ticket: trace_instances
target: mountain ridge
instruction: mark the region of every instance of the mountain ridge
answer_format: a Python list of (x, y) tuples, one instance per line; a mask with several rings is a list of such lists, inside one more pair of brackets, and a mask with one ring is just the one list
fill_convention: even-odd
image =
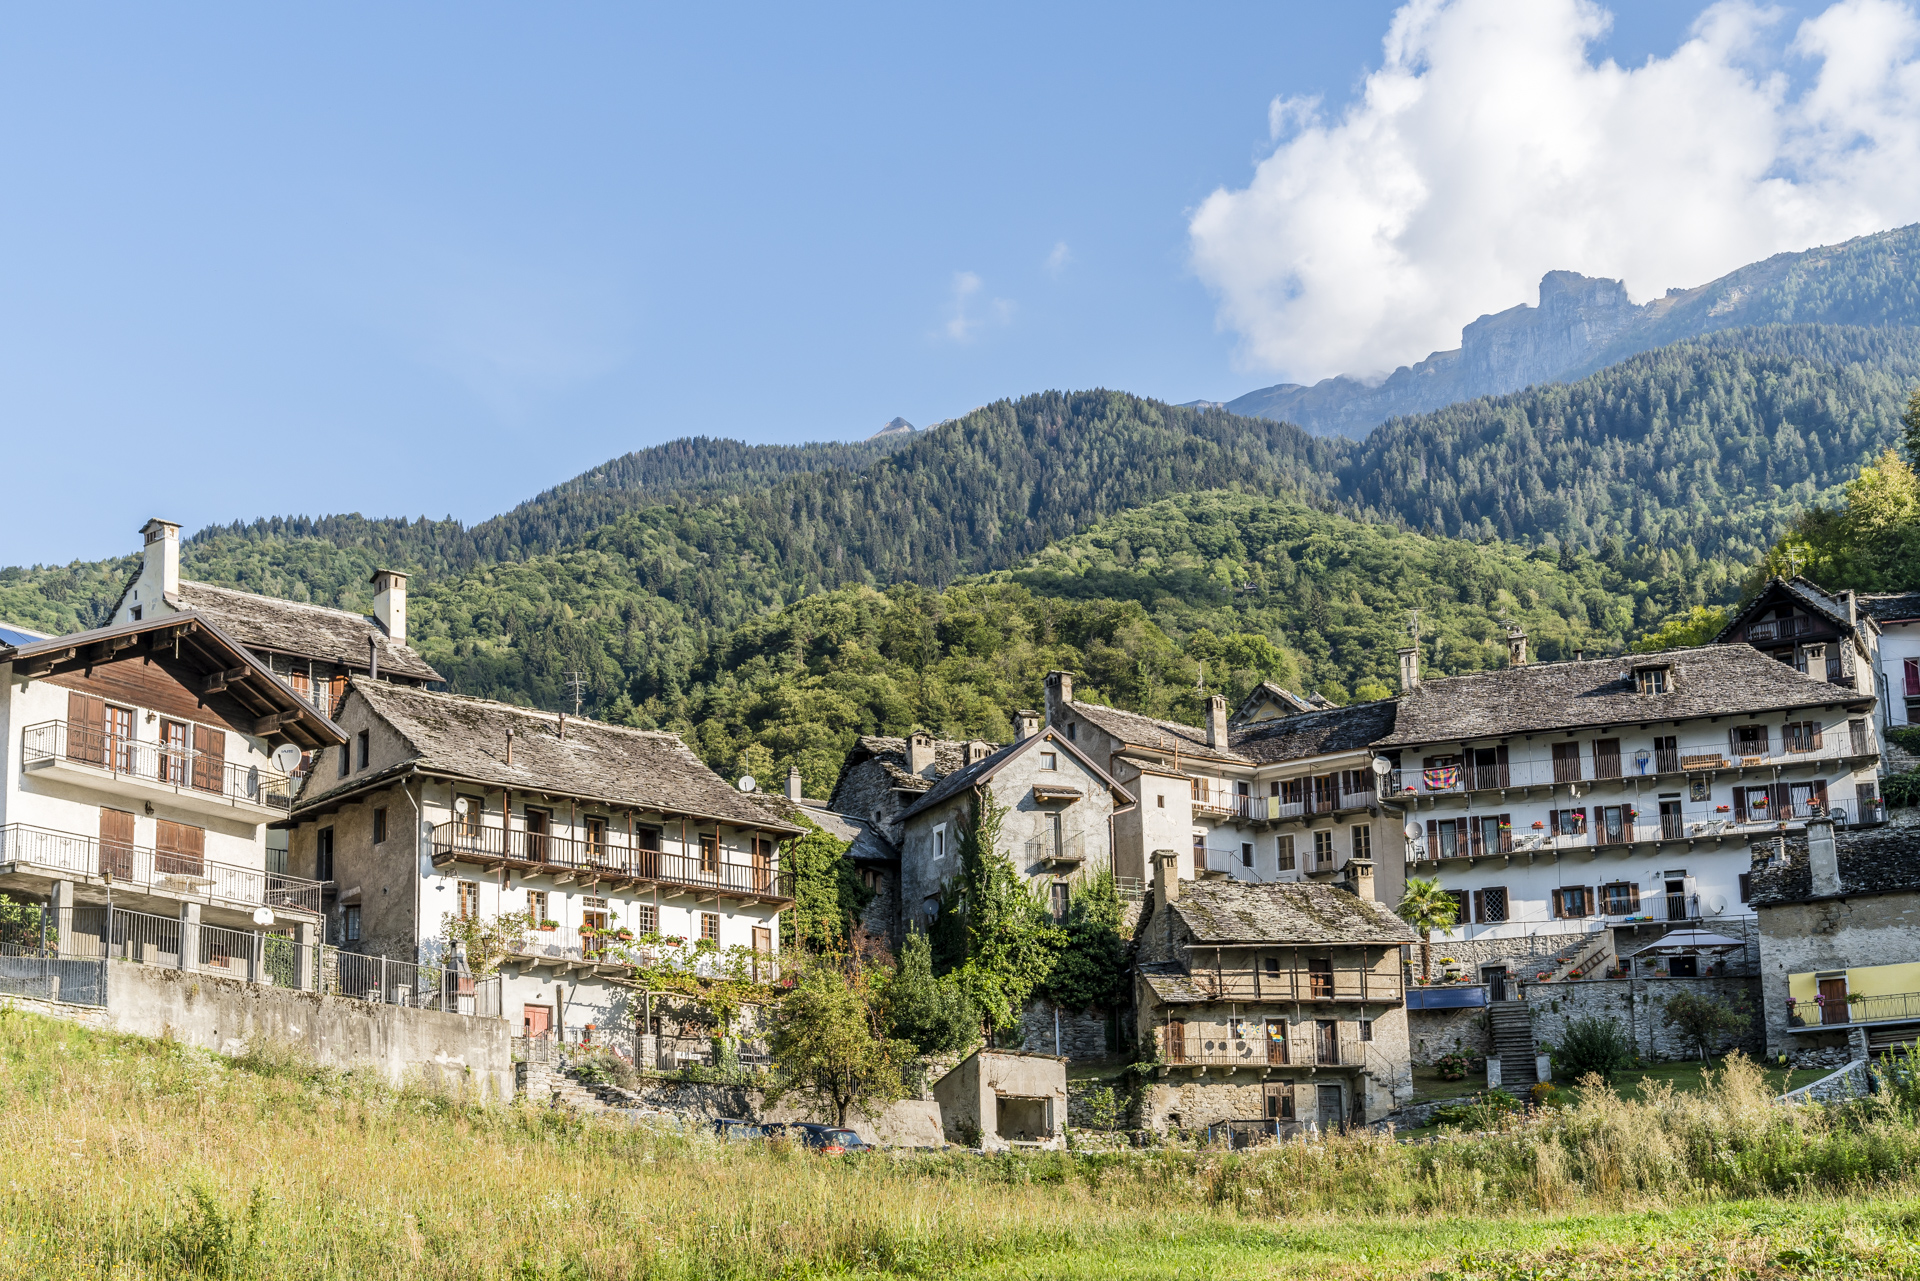
[(1482, 316), (1463, 326), (1461, 347), (1433, 353), (1376, 381), (1341, 374), (1310, 385), (1278, 383), (1225, 402), (1229, 412), (1295, 422), (1314, 434), (1360, 439), (1392, 418), (1440, 410), (1451, 404), (1555, 382), (1570, 382), (1640, 353), (1719, 331), (1773, 324), (1913, 325), (1920, 322), (1920, 289), (1907, 265), (1920, 259), (1920, 223), (1803, 251), (1776, 254), (1694, 288), (1676, 288), (1643, 304), (1632, 304), (1622, 281), (1551, 270), (1541, 280), (1537, 302)]

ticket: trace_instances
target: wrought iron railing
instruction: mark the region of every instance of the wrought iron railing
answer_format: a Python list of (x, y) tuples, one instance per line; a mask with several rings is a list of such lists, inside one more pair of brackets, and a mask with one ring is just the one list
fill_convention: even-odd
[(12, 823), (0, 828), (0, 863), (20, 863), (52, 874), (108, 880), (115, 885), (188, 901), (231, 904), (319, 915), (323, 883), (265, 870), (226, 865), (194, 855), (110, 841)]
[(64, 721), (48, 721), (23, 728), (23, 761), (30, 766), (43, 761), (60, 761), (109, 774), (173, 788), (181, 793), (198, 794), (289, 812), (292, 802), (291, 779), (277, 772), (233, 762), (205, 753), (139, 740)]
[(1909, 992), (1877, 995), (1850, 995), (1843, 999), (1796, 1001), (1789, 1006), (1789, 1025), (1796, 1028), (1890, 1021), (1920, 1020), (1920, 993)]
[(727, 894), (774, 899), (793, 898), (793, 875), (769, 863), (739, 863), (713, 858), (629, 847), (611, 840), (592, 841), (455, 821), (437, 825), (432, 833), (435, 857), (514, 864), (532, 869), (558, 869), (595, 873), (610, 878), (711, 890)]
[(1518, 760), (1495, 766), (1461, 764), (1393, 770), (1384, 777), (1387, 795), (1437, 795), (1563, 784), (1649, 779), (1665, 775), (1768, 766), (1786, 767), (1842, 762), (1868, 753), (1852, 740), (1845, 724), (1826, 727), (1818, 744), (1791, 751), (1778, 725), (1765, 743), (1737, 750), (1731, 741), (1666, 749), (1636, 749), (1620, 757), (1585, 755), (1578, 763), (1569, 758)]

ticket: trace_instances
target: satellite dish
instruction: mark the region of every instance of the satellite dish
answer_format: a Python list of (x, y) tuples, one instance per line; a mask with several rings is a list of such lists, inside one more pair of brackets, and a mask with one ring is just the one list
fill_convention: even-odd
[(1712, 914), (1717, 915), (1722, 914), (1727, 906), (1727, 900), (1724, 895), (1715, 895), (1709, 900), (1709, 907)]
[(1383, 777), (1389, 773), (1392, 767), (1389, 761), (1383, 757), (1376, 756), (1372, 758), (1371, 765), (1372, 771), (1378, 776)]
[(452, 808), (454, 813), (463, 816), (469, 812), (469, 802), (467, 798), (463, 797), (459, 797), (454, 800)]
[(757, 788), (757, 783), (753, 776), (745, 775), (739, 781), (738, 786), (740, 791), (744, 793), (751, 793)]
[(302, 753), (299, 747), (290, 743), (283, 743), (274, 749), (270, 758), (272, 766), (280, 773), (291, 774), (297, 769), (301, 761)]
[(1418, 824), (1410, 821), (1403, 830), (1405, 835), (1410, 841), (1419, 838), (1423, 831)]
[(273, 911), (269, 908), (263, 906), (254, 910), (252, 918), (254, 924), (263, 927), (270, 926), (274, 923), (275, 917)]

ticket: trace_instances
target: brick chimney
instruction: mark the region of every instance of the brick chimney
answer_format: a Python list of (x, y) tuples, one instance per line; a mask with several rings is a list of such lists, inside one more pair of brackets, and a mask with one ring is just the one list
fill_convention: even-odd
[(407, 574), (388, 569), (379, 569), (369, 578), (375, 590), (374, 616), (394, 643), (405, 643), (407, 628)]
[(1516, 667), (1524, 665), (1528, 662), (1527, 636), (1523, 629), (1514, 628), (1508, 632), (1509, 658), (1509, 666)]
[(1169, 903), (1179, 898), (1178, 854), (1175, 850), (1161, 849), (1153, 851), (1152, 858), (1154, 873), (1154, 905), (1156, 913), (1163, 911)]
[(1398, 651), (1400, 670), (1400, 687), (1403, 694), (1412, 692), (1420, 686), (1419, 663), (1419, 651), (1417, 646), (1401, 647)]
[(1041, 714), (1038, 710), (1022, 709), (1015, 712), (1016, 742), (1022, 742), (1040, 732), (1042, 720)]
[(1049, 672), (1045, 680), (1046, 720), (1048, 724), (1059, 725), (1064, 723), (1067, 706), (1073, 701), (1073, 678), (1071, 673), (1063, 670)]
[(179, 573), (179, 525), (154, 517), (141, 528), (144, 541), (142, 568), (129, 597), (129, 606), (139, 609), (143, 618), (151, 618), (161, 604), (178, 609)]
[(931, 735), (923, 731), (915, 731), (908, 737), (907, 746), (908, 771), (917, 776), (928, 777), (936, 759), (934, 741)]
[(803, 799), (803, 786), (800, 772), (796, 765), (790, 765), (786, 779), (786, 798), (797, 803)]
[(1228, 747), (1227, 704), (1224, 696), (1216, 694), (1209, 699), (1208, 718), (1208, 743), (1210, 747), (1224, 750)]
[(1815, 896), (1837, 895), (1843, 892), (1837, 861), (1837, 852), (1832, 821), (1824, 819), (1815, 819), (1808, 822), (1806, 830), (1811, 878), (1811, 891)]

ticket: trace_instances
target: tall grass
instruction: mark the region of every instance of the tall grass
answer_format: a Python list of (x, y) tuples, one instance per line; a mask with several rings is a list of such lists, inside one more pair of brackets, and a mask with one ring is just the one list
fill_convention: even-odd
[(1408, 1146), (1370, 1134), (1240, 1153), (1189, 1150), (984, 1156), (940, 1154), (834, 1159), (520, 1107), (488, 1108), (444, 1094), (396, 1092), (262, 1046), (233, 1061), (165, 1042), (110, 1036), (8, 1011), (0, 1013), (0, 1276), (150, 1277), (719, 1278), (871, 1272), (934, 1276), (1079, 1250), (1130, 1252), (1270, 1226), (1277, 1219), (1427, 1222), (1529, 1211), (1663, 1210), (1761, 1194), (1912, 1193), (1920, 1135), (1897, 1099), (1841, 1111), (1775, 1108), (1752, 1065), (1734, 1060), (1700, 1093), (1655, 1089), (1630, 1099), (1590, 1088), (1576, 1107), (1486, 1133)]

